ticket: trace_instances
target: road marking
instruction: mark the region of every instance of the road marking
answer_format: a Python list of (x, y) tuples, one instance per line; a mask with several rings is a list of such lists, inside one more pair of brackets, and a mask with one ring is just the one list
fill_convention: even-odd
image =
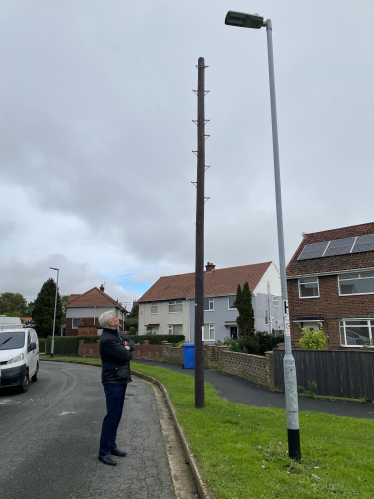
[(63, 411), (62, 413), (58, 415), (58, 416), (70, 414), (74, 414), (77, 412), (69, 412)]
[(18, 401), (10, 399), (0, 399), (0, 405), (9, 405), (20, 404), (20, 401)]

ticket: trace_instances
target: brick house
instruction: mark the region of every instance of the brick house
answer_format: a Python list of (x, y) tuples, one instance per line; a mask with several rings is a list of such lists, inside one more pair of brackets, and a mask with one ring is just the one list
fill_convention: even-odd
[(329, 337), (326, 344), (327, 349), (332, 350), (350, 348), (362, 348), (364, 340), (374, 340), (374, 223), (358, 225), (313, 233), (305, 234), (303, 240), (287, 266), (287, 280), (292, 347), (294, 349), (300, 349), (301, 327), (322, 328)]
[(65, 336), (72, 336), (90, 334), (98, 334), (98, 328), (100, 328), (98, 318), (104, 311), (114, 310), (117, 316), (120, 320), (120, 330), (124, 330), (125, 308), (120, 304), (104, 292), (104, 285), (99, 288), (95, 287), (82, 294), (71, 294), (69, 300), (65, 306), (66, 314), (66, 319)]

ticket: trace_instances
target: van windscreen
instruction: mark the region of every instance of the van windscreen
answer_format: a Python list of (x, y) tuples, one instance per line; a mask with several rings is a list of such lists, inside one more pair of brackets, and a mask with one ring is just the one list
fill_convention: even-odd
[(0, 350), (5, 350), (21, 348), (25, 345), (25, 332), (21, 331), (13, 332), (0, 332)]

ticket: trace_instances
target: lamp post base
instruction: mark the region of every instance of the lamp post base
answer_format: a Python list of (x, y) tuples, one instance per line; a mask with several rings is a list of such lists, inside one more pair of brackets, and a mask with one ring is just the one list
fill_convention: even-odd
[(300, 440), (299, 429), (288, 429), (288, 439), (289, 457), (298, 461), (300, 461), (301, 457)]

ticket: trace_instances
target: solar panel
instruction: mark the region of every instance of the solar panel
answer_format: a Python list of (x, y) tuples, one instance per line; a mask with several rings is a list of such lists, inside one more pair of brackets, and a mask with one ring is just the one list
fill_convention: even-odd
[(301, 253), (298, 258), (298, 260), (303, 260), (324, 257), (369, 251), (374, 251), (374, 233), (362, 236), (340, 239), (305, 245)]
[(345, 254), (349, 254), (351, 251), (352, 246), (355, 241), (356, 237), (349, 237), (351, 238), (340, 239), (331, 241), (329, 246), (324, 254), (325, 257)]
[(297, 260), (301, 260), (317, 258), (322, 257), (325, 250), (329, 242), (330, 241), (325, 241), (323, 242), (317, 243), (305, 245), (305, 246), (302, 251)]
[(371, 235), (358, 236), (356, 240), (356, 242), (352, 250), (352, 253), (355, 253), (367, 251), (373, 251), (374, 249), (374, 234), (369, 234)]

